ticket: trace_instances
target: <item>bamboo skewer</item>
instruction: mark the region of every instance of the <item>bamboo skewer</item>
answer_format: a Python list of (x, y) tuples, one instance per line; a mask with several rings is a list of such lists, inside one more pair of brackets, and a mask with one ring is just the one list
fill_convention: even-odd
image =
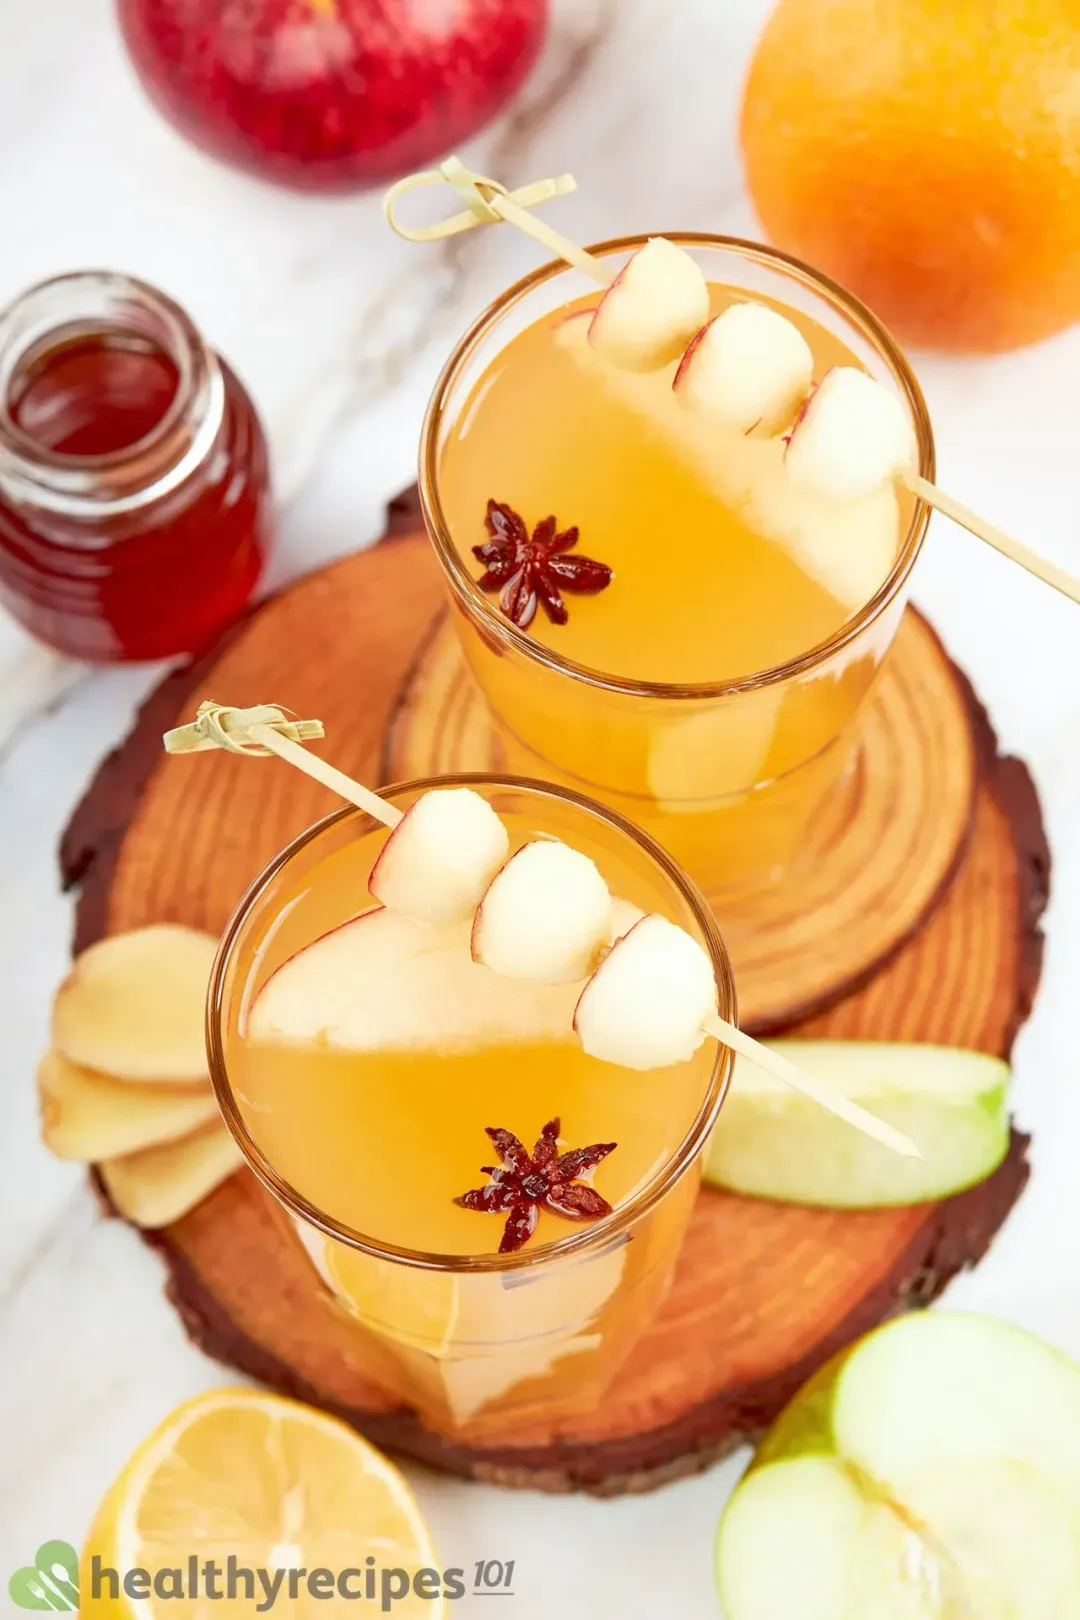
[(858, 1130), (901, 1155), (921, 1159), (921, 1152), (910, 1138), (775, 1051), (763, 1045), (734, 1025), (713, 1014), (703, 1025), (706, 1032), (738, 1055), (743, 1057)]
[[(317, 739), (325, 734), (320, 721), (297, 721), (273, 706), (244, 709), (204, 702), (195, 721), (165, 733), (164, 745), (168, 753), (179, 754), (221, 748), (233, 753), (277, 756), (393, 829), (404, 815), (375, 792), (313, 755), (301, 745), (301, 739)], [(909, 1138), (714, 1013), (703, 1025), (704, 1032), (871, 1138), (905, 1156), (922, 1158), (918, 1148)]]
[(909, 491), (1044, 583), (1080, 605), (1080, 580), (1058, 565), (1052, 562), (990, 523), (965, 505), (915, 472), (900, 474), (900, 480)]
[(203, 702), (194, 722), (167, 732), (163, 740), (167, 753), (192, 753), (218, 747), (230, 752), (259, 755), (274, 754), (390, 828), (395, 828), (403, 818), (403, 813), (374, 792), (300, 746), (301, 739), (321, 739), (325, 734), (321, 721), (296, 721), (275, 705), (243, 709)]
[[(516, 227), (551, 252), (604, 287), (609, 287), (616, 274), (602, 261), (528, 212), (531, 207), (576, 190), (576, 181), (568, 174), (509, 192), (498, 183), (468, 170), (456, 157), (449, 158), (437, 169), (412, 175), (395, 184), (384, 198), (384, 214), (395, 233), (411, 241), (433, 241), (483, 225), (503, 221)], [(911, 493), (1053, 589), (1080, 605), (1080, 579), (1010, 536), (914, 471), (903, 471), (896, 478)], [(441, 182), (449, 183), (466, 203), (466, 211), (429, 226), (415, 228), (402, 226), (396, 217), (396, 204), (408, 191)]]
[[(450, 157), (437, 169), (410, 175), (395, 184), (384, 196), (384, 215), (395, 233), (412, 242), (431, 242), (462, 233), (482, 224), (505, 222), (513, 225), (545, 248), (606, 288), (617, 274), (601, 260), (530, 213), (531, 207), (577, 190), (575, 178), (567, 174), (509, 192), (497, 182), (469, 171), (456, 157)], [(465, 211), (428, 226), (404, 227), (397, 220), (395, 210), (400, 198), (413, 190), (439, 183), (450, 183), (466, 205)]]
[(605, 288), (611, 285), (616, 274), (604, 262), (550, 228), (542, 221), (536, 219), (510, 197), (495, 197), (490, 206), (503, 219), (551, 250)]
[(274, 732), (269, 724), (251, 726), (249, 734), (253, 740), (392, 829), (403, 819), (403, 812), (364, 786), (309, 752), (299, 744)]

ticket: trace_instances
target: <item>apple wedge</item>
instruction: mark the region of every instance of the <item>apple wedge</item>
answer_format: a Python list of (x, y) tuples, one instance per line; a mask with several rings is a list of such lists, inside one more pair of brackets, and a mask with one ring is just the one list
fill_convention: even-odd
[(814, 360), (811, 348), (795, 324), (768, 306), (754, 302), (739, 302), (732, 304), (699, 332), (683, 356), (672, 384), (676, 397), (688, 408), (699, 411), (739, 433), (775, 434), (792, 422), (811, 387)]
[(934, 1312), (893, 1322), (853, 1346), (807, 1385), (779, 1418), (723, 1514), (717, 1537), (717, 1579), (725, 1620), (1076, 1620), (1080, 1613), (1080, 1366), (1016, 1327), (983, 1317)]
[(432, 928), (381, 907), (376, 907), (318, 939), (280, 966), (259, 990), (245, 1018), (244, 1033), (251, 1042), (315, 1044), (348, 1051), (477, 1049), (483, 1046), (572, 1040), (572, 1019), (581, 984), (547, 984), (504, 977), (471, 958), (469, 922)]
[(705, 704), (695, 710), (690, 704), (678, 704), (676, 713), (659, 717), (650, 737), (647, 767), (648, 788), (667, 814), (700, 814), (703, 800), (714, 800), (745, 792), (752, 783), (769, 777), (767, 764), (785, 697), (785, 687), (774, 684), (742, 693), (733, 701)]
[(434, 789), (419, 797), (392, 832), (371, 872), (368, 891), (383, 905), (414, 920), (438, 926), (472, 917), (474, 910), (507, 857), (510, 843), (505, 825), (487, 801), (471, 789)]
[(122, 1080), (171, 1083), (206, 1082), (207, 1076), (204, 1029), (205, 1001), (217, 943), (212, 936), (187, 927), (163, 923), (107, 937), (83, 952), (58, 990), (53, 1007), (52, 1045), (69, 1061)]
[(579, 982), (589, 975), (610, 940), (613, 923), (612, 900), (606, 883), (592, 859), (556, 839), (531, 840), (516, 851), (492, 880), (477, 909), (472, 927), (471, 947), (474, 958), (503, 976), (555, 983)]
[(43, 1140), (52, 1153), (62, 1159), (91, 1163), (134, 1152), (188, 1134), (218, 1117), (217, 1103), (207, 1081), (204, 1088), (145, 1085), (116, 1080), (73, 1064), (52, 1049), (40, 1061), (37, 1077)]
[(832, 367), (807, 400), (790, 433), (785, 452), (785, 468), (796, 487), (834, 501), (860, 500), (890, 483), (900, 472), (917, 466), (917, 444), (911, 419), (899, 396), (856, 367)]
[(737, 1059), (731, 1088), (710, 1144), (704, 1177), (714, 1184), (742, 1194), (786, 1202), (844, 1208), (868, 1208), (907, 1204), (949, 1196), (984, 1179), (1002, 1162), (1008, 1150), (1010, 1130), (1007, 1099), (1009, 1065), (983, 1053), (927, 1045), (819, 1041), (776, 1040), (773, 1048), (913, 1138), (924, 1155), (920, 1160), (904, 1158), (863, 1137), (742, 1058)]
[(654, 371), (676, 361), (708, 319), (710, 303), (708, 285), (700, 268), (690, 255), (664, 237), (653, 238), (633, 254), (608, 288), (595, 312), (591, 313), (587, 340), (599, 354), (618, 367), (640, 372)]

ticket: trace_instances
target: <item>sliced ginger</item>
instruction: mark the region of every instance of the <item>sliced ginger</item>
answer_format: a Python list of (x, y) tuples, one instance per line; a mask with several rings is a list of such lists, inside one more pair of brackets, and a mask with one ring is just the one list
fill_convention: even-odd
[(53, 1049), (42, 1058), (37, 1074), (43, 1140), (58, 1158), (90, 1163), (135, 1152), (191, 1133), (217, 1118), (217, 1105), (210, 1087), (143, 1085), (114, 1079), (72, 1063)]
[(223, 1124), (217, 1122), (181, 1139), (151, 1147), (129, 1155), (107, 1159), (99, 1165), (100, 1175), (116, 1209), (128, 1220), (141, 1228), (157, 1228), (170, 1224), (191, 1210), (240, 1167), (243, 1155)]
[(55, 1049), (69, 1062), (124, 1080), (171, 1084), (205, 1082), (204, 1009), (216, 942), (210, 935), (179, 925), (161, 924), (107, 937), (80, 955), (59, 990), (54, 1003), (52, 1036)]
[(137, 1226), (163, 1226), (190, 1210), (239, 1166), (242, 1156), (220, 1120), (207, 1073), (204, 1038), (204, 1010), (216, 942), (210, 935), (180, 925), (160, 924), (109, 937), (82, 953), (58, 991), (53, 1008), (53, 1045), (39, 1064), (37, 1079), (44, 1142), (59, 1158), (97, 1164), (116, 1209)]

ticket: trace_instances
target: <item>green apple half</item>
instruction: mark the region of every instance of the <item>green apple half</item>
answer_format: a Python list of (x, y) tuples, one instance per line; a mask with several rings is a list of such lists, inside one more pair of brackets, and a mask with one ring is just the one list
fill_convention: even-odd
[(776, 1040), (772, 1047), (910, 1136), (922, 1151), (922, 1160), (906, 1158), (865, 1137), (741, 1057), (737, 1061), (732, 1084), (710, 1144), (704, 1177), (713, 1184), (747, 1195), (789, 1202), (845, 1208), (865, 1208), (914, 1203), (948, 1196), (984, 1179), (1002, 1162), (1008, 1150), (1010, 1132), (1007, 1099), (1009, 1068), (1003, 1060), (981, 1053), (938, 1046), (864, 1042)]
[(1077, 1620), (1080, 1615), (1080, 1367), (1056, 1350), (1011, 1325), (980, 1316), (933, 1312), (896, 1320), (861, 1340), (814, 1378), (782, 1413), (728, 1504), (718, 1529), (716, 1559), (719, 1595), (726, 1620)]

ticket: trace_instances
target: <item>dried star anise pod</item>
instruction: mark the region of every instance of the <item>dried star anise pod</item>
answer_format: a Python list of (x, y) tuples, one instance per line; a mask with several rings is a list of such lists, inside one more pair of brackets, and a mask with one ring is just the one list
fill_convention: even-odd
[(510, 1253), (522, 1248), (536, 1229), (541, 1207), (571, 1220), (597, 1219), (612, 1213), (612, 1207), (595, 1189), (577, 1180), (583, 1173), (597, 1165), (616, 1147), (617, 1143), (598, 1144), (558, 1154), (559, 1117), (545, 1124), (530, 1156), (518, 1137), (508, 1130), (488, 1127), (486, 1131), (500, 1156), (500, 1166), (482, 1166), (482, 1172), (493, 1178), (485, 1187), (474, 1189), (453, 1200), (456, 1204), (472, 1211), (507, 1215), (499, 1253)]
[(527, 628), (534, 618), (539, 601), (554, 624), (565, 624), (569, 616), (561, 592), (595, 594), (606, 588), (613, 576), (609, 566), (572, 551), (580, 537), (577, 526), (559, 532), (554, 515), (539, 522), (530, 536), (522, 517), (509, 506), (489, 499), (484, 524), (491, 539), (471, 549), (486, 571), (477, 584), (486, 592), (500, 591), (500, 610), (520, 628)]

